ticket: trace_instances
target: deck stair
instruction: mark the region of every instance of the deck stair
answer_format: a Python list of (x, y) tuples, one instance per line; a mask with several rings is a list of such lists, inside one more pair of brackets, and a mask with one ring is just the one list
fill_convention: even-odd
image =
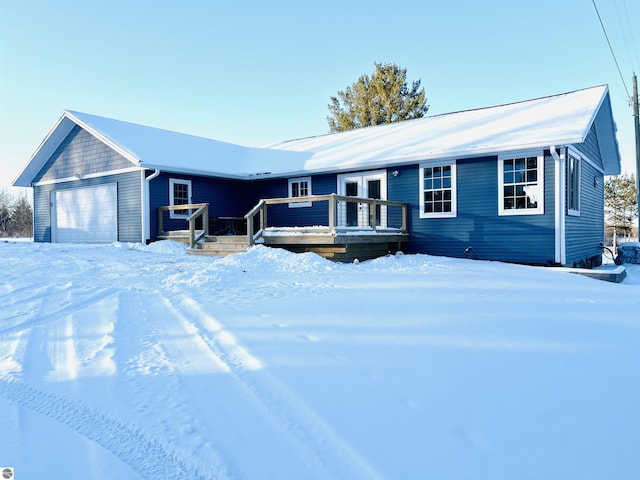
[[(175, 241), (189, 244), (190, 240), (190, 230), (171, 230), (173, 231), (164, 232), (160, 235), (158, 235), (158, 240), (171, 240)], [(194, 238), (197, 240), (201, 239), (205, 237), (205, 230), (195, 230)]]
[[(203, 231), (196, 231), (196, 235), (199, 239), (193, 248), (189, 248), (187, 252), (194, 255), (213, 256), (225, 256), (230, 254), (243, 252), (249, 249), (249, 243), (246, 235), (225, 235), (215, 236), (205, 235)], [(167, 232), (163, 235), (158, 237), (159, 240), (171, 240), (188, 244), (190, 243), (190, 234), (189, 230), (178, 230)]]
[(194, 247), (187, 250), (188, 254), (208, 256), (219, 256), (221, 257), (232, 254), (246, 251), (249, 247), (249, 242), (246, 235), (223, 235), (219, 236), (204, 236)]

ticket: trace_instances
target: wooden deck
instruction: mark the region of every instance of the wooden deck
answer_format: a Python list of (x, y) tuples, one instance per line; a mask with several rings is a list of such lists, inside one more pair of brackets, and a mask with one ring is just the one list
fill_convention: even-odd
[(396, 229), (358, 229), (352, 228), (342, 229), (338, 228), (333, 231), (318, 231), (318, 229), (292, 228), (266, 228), (258, 242), (271, 247), (283, 248), (296, 253), (312, 252), (332, 260), (346, 262), (376, 258), (390, 253), (394, 253), (401, 249), (402, 244), (408, 240), (408, 235)]
[[(297, 253), (312, 252), (334, 261), (351, 262), (355, 260), (366, 260), (397, 252), (409, 238), (406, 227), (407, 215), (406, 204), (381, 200), (333, 195), (327, 195), (295, 198), (295, 202), (329, 202), (327, 225), (308, 227), (269, 227), (267, 221), (268, 206), (292, 202), (291, 198), (263, 199), (244, 218), (246, 229), (246, 235), (210, 235), (208, 211), (206, 204), (198, 204), (175, 207), (163, 207), (159, 214), (159, 239), (168, 239), (185, 242), (190, 245), (189, 254), (223, 256), (244, 251), (256, 244), (285, 249)], [(344, 218), (339, 218), (337, 205), (352, 202), (368, 206), (367, 224), (358, 226), (344, 226)], [(190, 229), (166, 232), (162, 228), (162, 212), (181, 209), (197, 210), (187, 219)], [(400, 224), (395, 228), (386, 226), (387, 220), (375, 217), (381, 211), (378, 205), (386, 209), (393, 208), (399, 209)], [(204, 218), (200, 223), (206, 227), (197, 231), (195, 225), (199, 216)]]

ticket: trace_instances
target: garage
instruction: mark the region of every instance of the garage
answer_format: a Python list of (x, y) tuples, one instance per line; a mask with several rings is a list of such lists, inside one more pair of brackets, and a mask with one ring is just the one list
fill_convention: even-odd
[(117, 241), (118, 237), (117, 216), (117, 183), (112, 183), (98, 186), (55, 191), (51, 193), (52, 223), (52, 241), (58, 243), (111, 243)]

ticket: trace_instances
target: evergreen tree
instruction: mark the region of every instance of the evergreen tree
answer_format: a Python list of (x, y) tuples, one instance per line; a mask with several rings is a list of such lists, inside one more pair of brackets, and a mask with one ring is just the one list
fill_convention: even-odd
[(611, 177), (606, 180), (604, 190), (607, 227), (613, 231), (613, 245), (617, 247), (617, 239), (619, 234), (623, 234), (627, 238), (631, 237), (635, 220), (638, 216), (638, 208), (636, 194), (636, 184), (634, 175), (624, 175)]
[(25, 196), (21, 196), (14, 205), (11, 212), (11, 218), (9, 224), (9, 229), (12, 236), (28, 237), (32, 237), (33, 213), (31, 205)]
[(0, 191), (0, 237), (6, 235), (8, 228), (9, 223), (11, 216), (11, 197), (8, 193), (4, 191)]
[(414, 81), (409, 89), (406, 78), (407, 70), (394, 64), (375, 63), (375, 71), (371, 76), (363, 75), (354, 83), (343, 91), (339, 91), (336, 97), (330, 97), (331, 102), (328, 106), (331, 115), (327, 117), (331, 133), (338, 132), (369, 126), (390, 123), (423, 117), (428, 110), (424, 88), (420, 88), (420, 80)]

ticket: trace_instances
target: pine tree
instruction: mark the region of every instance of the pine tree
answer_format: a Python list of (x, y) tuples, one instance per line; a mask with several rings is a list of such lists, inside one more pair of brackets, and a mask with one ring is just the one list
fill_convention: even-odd
[(407, 70), (394, 64), (375, 63), (375, 71), (371, 76), (363, 75), (354, 83), (343, 91), (339, 91), (336, 97), (330, 97), (331, 102), (328, 106), (331, 115), (327, 117), (331, 133), (364, 127), (424, 117), (428, 109), (424, 88), (420, 88), (420, 80), (414, 81), (409, 89), (406, 78)]
[(604, 194), (605, 198), (605, 210), (607, 223), (607, 227), (613, 230), (613, 244), (616, 248), (618, 235), (621, 233), (627, 238), (631, 237), (633, 229), (634, 221), (638, 216), (638, 209), (636, 193), (636, 184), (634, 174), (630, 175), (624, 175), (608, 178), (605, 182)]
[(4, 191), (0, 191), (0, 237), (1, 237), (7, 234), (10, 218), (11, 220), (11, 197), (8, 193)]
[(23, 237), (33, 237), (33, 211), (31, 205), (25, 196), (22, 196), (15, 205), (12, 214), (12, 224), (15, 235), (16, 234)]

